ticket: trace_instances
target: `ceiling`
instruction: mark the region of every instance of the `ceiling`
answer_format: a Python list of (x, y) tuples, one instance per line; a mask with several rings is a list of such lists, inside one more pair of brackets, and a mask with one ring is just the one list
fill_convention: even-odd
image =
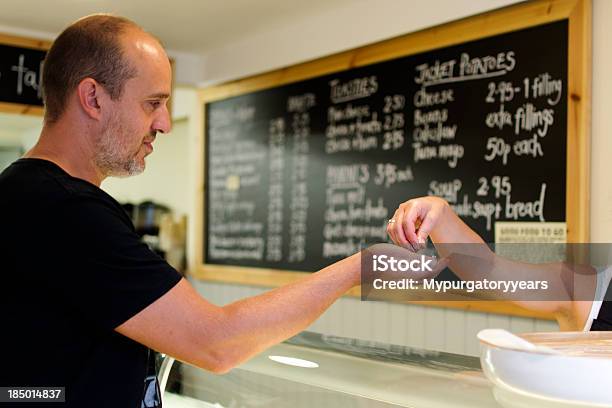
[(37, 33), (51, 39), (71, 22), (85, 15), (100, 12), (110, 12), (130, 18), (161, 39), (166, 48), (174, 51), (203, 54), (212, 49), (216, 49), (245, 37), (285, 24), (297, 15), (302, 17), (318, 14), (325, 10), (350, 3), (352, 0), (209, 0), (175, 0), (169, 1), (149, 0), (1, 0), (0, 29), (9, 27), (13, 33), (18, 34), (21, 29)]

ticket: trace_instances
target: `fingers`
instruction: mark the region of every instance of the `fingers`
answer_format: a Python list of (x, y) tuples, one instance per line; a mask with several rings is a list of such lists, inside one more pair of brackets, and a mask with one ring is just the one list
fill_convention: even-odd
[(424, 246), (430, 233), (433, 229), (436, 224), (439, 217), (439, 212), (432, 207), (422, 218), (416, 234), (417, 237), (416, 240), (419, 246)]
[(419, 231), (421, 231), (424, 222), (426, 223), (429, 216), (430, 207), (431, 207), (427, 201), (421, 199), (411, 200), (399, 207), (403, 208), (403, 215), (402, 224), (404, 235), (414, 250), (418, 251), (424, 248), (428, 235), (419, 235)]
[(397, 245), (402, 247), (406, 247), (411, 248), (410, 244), (404, 235), (402, 227), (403, 211), (401, 205), (395, 212), (393, 216), (387, 226), (387, 232), (393, 242)]
[(387, 226), (387, 231), (393, 242), (398, 245), (418, 251), (426, 246), (426, 242), (431, 232), (436, 226), (442, 210), (442, 201), (433, 197), (423, 197), (407, 201), (400, 205), (391, 220), (395, 220)]
[(419, 206), (418, 202), (413, 203), (415, 204), (409, 206), (407, 210), (403, 212), (403, 219), (401, 223), (402, 231), (404, 235), (412, 247), (417, 251), (421, 248), (418, 241), (417, 232), (417, 226), (421, 223)]
[(411, 251), (416, 252), (420, 249), (417, 244), (416, 233), (416, 229), (419, 222), (418, 218), (411, 218), (407, 215), (406, 206), (401, 205), (396, 211), (393, 217), (394, 222), (389, 224), (387, 230), (393, 242), (400, 246), (411, 250)]

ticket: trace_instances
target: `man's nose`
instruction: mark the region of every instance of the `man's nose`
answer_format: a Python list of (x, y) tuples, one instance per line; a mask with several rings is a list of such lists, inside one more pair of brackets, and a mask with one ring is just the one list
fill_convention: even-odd
[(170, 132), (172, 127), (171, 119), (168, 107), (165, 103), (163, 107), (160, 111), (152, 125), (154, 131), (166, 134)]

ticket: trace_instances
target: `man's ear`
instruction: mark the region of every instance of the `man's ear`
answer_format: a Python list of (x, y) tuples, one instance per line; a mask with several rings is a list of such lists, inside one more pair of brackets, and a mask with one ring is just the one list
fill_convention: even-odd
[(105, 102), (109, 99), (108, 95), (102, 86), (98, 82), (91, 78), (85, 78), (77, 85), (77, 99), (79, 102), (80, 106), (84, 113), (93, 119), (99, 120), (102, 116), (102, 107), (105, 106)]

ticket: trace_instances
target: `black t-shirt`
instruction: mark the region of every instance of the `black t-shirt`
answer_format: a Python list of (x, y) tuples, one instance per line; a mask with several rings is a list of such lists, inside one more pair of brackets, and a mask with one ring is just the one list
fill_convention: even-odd
[[(147, 367), (147, 347), (117, 333), (114, 329), (148, 306), (176, 285), (181, 278), (177, 272), (140, 241), (128, 216), (113, 198), (91, 183), (72, 177), (52, 162), (38, 159), (20, 159), (0, 174), (0, 246), (1, 250), (0, 319), (2, 326), (0, 333), (0, 386), (66, 386), (66, 407), (140, 407)], [(63, 404), (55, 403), (48, 406), (58, 407)]]

